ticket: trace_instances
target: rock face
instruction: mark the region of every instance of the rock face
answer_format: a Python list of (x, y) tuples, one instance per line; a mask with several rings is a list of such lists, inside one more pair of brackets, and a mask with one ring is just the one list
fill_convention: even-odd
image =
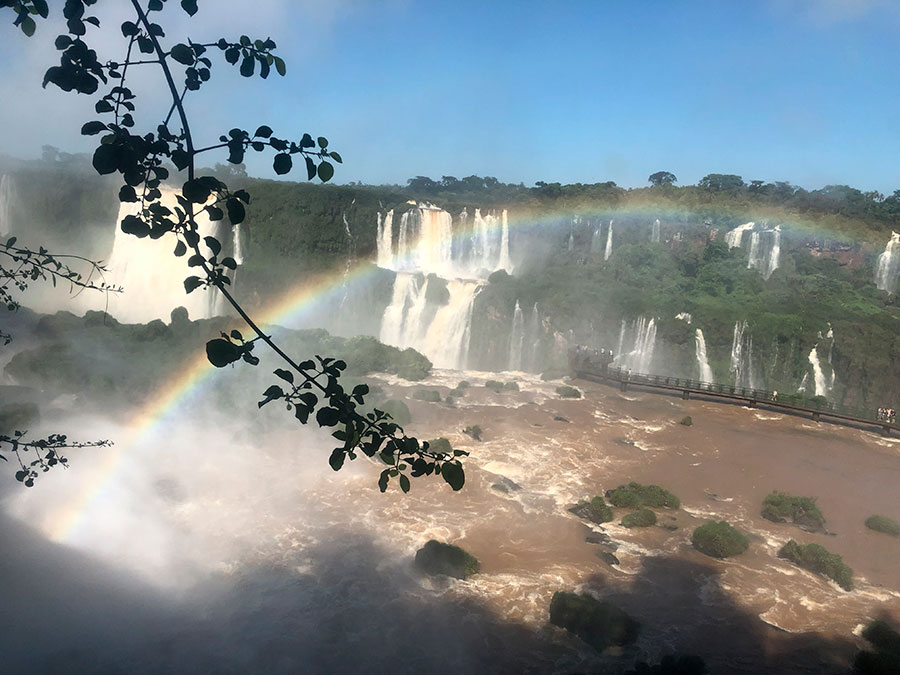
[(550, 606), (550, 622), (571, 632), (599, 651), (612, 646), (623, 646), (633, 643), (637, 638), (640, 628), (640, 623), (611, 603), (597, 600), (589, 595), (558, 591), (553, 596)]
[(418, 550), (415, 557), (415, 565), (425, 573), (433, 576), (438, 575), (450, 576), (459, 579), (464, 579), (478, 572), (480, 568), (478, 560), (463, 549), (455, 545), (442, 543), (435, 540), (429, 540), (422, 549)]
[(578, 504), (571, 506), (568, 510), (575, 515), (582, 518), (598, 524), (613, 521), (613, 514), (611, 508), (604, 502), (603, 498), (599, 496), (595, 496), (590, 502), (579, 502)]
[(497, 481), (491, 485), (491, 488), (503, 493), (507, 494), (511, 492), (521, 490), (521, 486), (514, 481), (504, 476), (498, 476)]

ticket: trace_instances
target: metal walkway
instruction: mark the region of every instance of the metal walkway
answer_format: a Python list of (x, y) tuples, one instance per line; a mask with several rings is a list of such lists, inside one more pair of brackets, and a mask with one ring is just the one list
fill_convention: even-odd
[(812, 405), (807, 401), (801, 403), (778, 399), (774, 392), (658, 375), (634, 373), (610, 366), (605, 367), (587, 362), (582, 362), (575, 365), (576, 378), (617, 384), (623, 393), (633, 386), (679, 392), (686, 401), (693, 396), (739, 401), (750, 407), (762, 405), (768, 408), (780, 409), (796, 414), (808, 415), (812, 420), (817, 421), (824, 417), (843, 423), (863, 424), (880, 428), (883, 435), (890, 436), (892, 431), (900, 433), (900, 423), (878, 419), (877, 411), (836, 405), (827, 402), (819, 406)]

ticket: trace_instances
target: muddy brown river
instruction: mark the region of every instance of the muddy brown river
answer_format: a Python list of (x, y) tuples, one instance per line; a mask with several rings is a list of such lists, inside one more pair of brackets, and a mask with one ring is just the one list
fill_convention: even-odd
[[(108, 626), (61, 630), (57, 644), (33, 652), (26, 664), (52, 664), (62, 673), (97, 664), (139, 672), (164, 669), (236, 672), (621, 672), (639, 659), (676, 651), (701, 655), (713, 673), (845, 673), (862, 642), (860, 628), (875, 617), (900, 618), (900, 539), (865, 529), (864, 520), (875, 513), (900, 519), (900, 439), (882, 438), (876, 431), (844, 427), (759, 409), (575, 382), (585, 398), (562, 401), (554, 391), (559, 384), (528, 375), (438, 371), (422, 384), (382, 377), (379, 383), (391, 396), (407, 397), (413, 420), (406, 430), (420, 438), (447, 437), (455, 447), (469, 451), (466, 488), (455, 494), (438, 479), (414, 480), (412, 492), (404, 496), (394, 484), (384, 496), (375, 487), (379, 466), (359, 460), (337, 475), (326, 467), (327, 440), (314, 431), (266, 431), (264, 452), (246, 451), (260, 436), (221, 428), (230, 450), (211, 454), (209, 437), (187, 426), (169, 430), (168, 443), (134, 450), (100, 500), (79, 503), (79, 485), (104, 469), (103, 456), (79, 460), (64, 477), (46, 476), (53, 501), (7, 493), (6, 512), (35, 530), (16, 530), (15, 536), (57, 559), (94, 560), (112, 576), (125, 575), (147, 601), (136, 623), (108, 646)], [(638, 644), (601, 654), (547, 621), (550, 599), (556, 590), (578, 590), (612, 601), (642, 623)], [(632, 480), (661, 485), (681, 497), (681, 510), (658, 512), (658, 526), (628, 530), (617, 524), (626, 510), (616, 509), (616, 521), (597, 527), (567, 512), (570, 505)], [(463, 582), (420, 577), (411, 566), (415, 551), (431, 538), (457, 543), (481, 560), (481, 573)], [(840, 555), (855, 573), (852, 592), (777, 557), (776, 552), (791, 537), (804, 544), (815, 542)], [(814, 497), (826, 518), (828, 534), (813, 534), (760, 517), (762, 499), (773, 490)], [(725, 519), (751, 537), (750, 550), (735, 558), (717, 561), (692, 549), (691, 530), (711, 518)], [(120, 598), (81, 567), (60, 565), (64, 588), (80, 587), (93, 616), (113, 616), (135, 600)], [(54, 607), (67, 598), (65, 590), (30, 595), (31, 630), (11, 628), (26, 645), (33, 630), (55, 629)], [(415, 389), (430, 388), (445, 394), (463, 378), (472, 384), (453, 406), (414, 400)], [(63, 539), (42, 540), (77, 505), (80, 520)], [(518, 381), (519, 392), (494, 393), (482, 385), (487, 378)], [(6, 577), (30, 578), (29, 565), (6, 562)], [(474, 423), (484, 429), (481, 443), (460, 432)], [(588, 543), (601, 531), (614, 545)], [(619, 564), (609, 565), (602, 554), (613, 550)], [(520, 489), (496, 489), (506, 478)], [(678, 423), (687, 414), (694, 420), (689, 428)]]

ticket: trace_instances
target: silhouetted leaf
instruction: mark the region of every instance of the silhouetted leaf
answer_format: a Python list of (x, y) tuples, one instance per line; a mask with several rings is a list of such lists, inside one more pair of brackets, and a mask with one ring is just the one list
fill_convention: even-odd
[(410, 490), (410, 481), (408, 477), (404, 474), (400, 474), (399, 481), (401, 489), (404, 493), (408, 493)]
[(221, 243), (215, 238), (211, 236), (204, 237), (204, 241), (208, 247), (212, 252), (215, 257), (220, 253), (221, 249)]
[(277, 385), (272, 385), (266, 389), (263, 395), (265, 397), (262, 401), (258, 402), (258, 407), (262, 407), (271, 401), (283, 397), (285, 392)]
[(346, 455), (342, 448), (335, 448), (332, 452), (329, 458), (329, 463), (331, 467), (335, 472), (341, 469), (344, 463)]
[(455, 491), (461, 490), (465, 482), (465, 476), (464, 471), (461, 465), (453, 462), (447, 462), (442, 465), (441, 474), (444, 479), (451, 487)]
[(195, 59), (194, 52), (187, 44), (179, 43), (172, 47), (170, 54), (174, 60), (184, 65), (192, 65)]
[(256, 131), (254, 135), (256, 137), (269, 138), (273, 132), (271, 128), (265, 125), (261, 125)]
[(317, 421), (320, 426), (334, 426), (340, 419), (340, 412), (338, 409), (326, 406), (321, 408), (317, 412), (316, 417)]
[(181, 5), (185, 12), (191, 16), (197, 13), (198, 7), (197, 0), (181, 0)]
[(224, 367), (240, 359), (243, 351), (236, 345), (222, 338), (217, 338), (206, 342), (206, 349), (207, 357), (211, 364), (219, 368)]
[(199, 277), (195, 276), (190, 276), (183, 281), (185, 289), (188, 294), (197, 288), (202, 285), (202, 281)]
[(96, 171), (102, 175), (113, 173), (118, 167), (119, 154), (117, 146), (109, 144), (102, 144), (95, 150), (92, 161), (92, 164)]
[(84, 124), (81, 129), (81, 135), (95, 135), (107, 129), (107, 125), (100, 121), (92, 121)]
[(281, 175), (288, 173), (292, 167), (292, 158), (289, 154), (285, 154), (276, 154), (273, 161), (273, 167), (276, 174)]
[(274, 372), (275, 375), (289, 383), (293, 384), (294, 380), (294, 376), (292, 372), (287, 370), (281, 369), (276, 369)]
[(274, 56), (274, 63), (276, 70), (281, 76), (285, 76), (286, 72), (286, 66), (284, 60), (277, 56)]
[(231, 224), (238, 224), (244, 221), (246, 213), (243, 203), (239, 200), (233, 197), (226, 200), (226, 207)]
[(174, 252), (175, 257), (181, 257), (185, 255), (187, 249), (185, 244), (183, 241), (179, 240), (176, 245)]
[(245, 77), (249, 77), (253, 75), (255, 67), (255, 59), (250, 56), (245, 56), (242, 61), (240, 68), (240, 74)]
[(326, 161), (322, 161), (318, 166), (318, 175), (320, 179), (324, 182), (329, 181), (333, 177), (334, 173), (334, 169), (333, 165)]

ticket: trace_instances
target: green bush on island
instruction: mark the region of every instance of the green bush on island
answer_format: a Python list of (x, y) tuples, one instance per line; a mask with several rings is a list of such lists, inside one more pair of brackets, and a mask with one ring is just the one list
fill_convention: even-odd
[(776, 491), (768, 495), (763, 501), (762, 516), (767, 519), (774, 522), (790, 522), (810, 531), (820, 531), (824, 529), (825, 518), (817, 506), (813, 497), (795, 497)]
[(611, 646), (624, 646), (635, 642), (640, 630), (640, 623), (611, 603), (598, 600), (589, 595), (558, 591), (552, 597), (549, 610), (551, 623), (567, 630), (598, 650), (602, 651)]
[(519, 391), (520, 389), (518, 383), (515, 381), (508, 381), (503, 385), (503, 389), (507, 391)]
[(582, 500), (573, 506), (569, 508), (570, 512), (580, 517), (595, 523), (601, 524), (607, 522), (611, 522), (614, 518), (612, 510), (605, 502), (602, 496), (595, 496), (589, 501)]
[(866, 519), (865, 526), (870, 529), (895, 536), (900, 536), (900, 524), (895, 520), (885, 516), (873, 515)]
[(862, 632), (862, 637), (871, 645), (872, 650), (864, 650), (859, 652), (854, 661), (854, 672), (860, 675), (895, 675), (900, 672), (900, 633), (893, 629), (883, 620), (876, 620), (869, 623)]
[(581, 398), (581, 392), (577, 389), (573, 387), (567, 385), (563, 385), (556, 388), (556, 393), (562, 398), (572, 398), (574, 399)]
[(450, 407), (455, 407), (455, 400), (453, 396), (448, 394), (446, 398), (444, 400), (445, 404)]
[(470, 383), (466, 380), (462, 380), (456, 385), (456, 389), (460, 390), (465, 389), (471, 386)]
[(643, 485), (633, 481), (626, 485), (621, 485), (614, 490), (608, 492), (606, 496), (614, 506), (619, 507), (636, 509), (641, 507), (675, 509), (680, 508), (680, 499), (669, 491), (657, 485)]
[(735, 528), (725, 521), (710, 521), (695, 529), (691, 537), (693, 547), (706, 555), (720, 559), (738, 555), (746, 551), (749, 546), (749, 539)]
[(627, 528), (634, 528), (647, 527), (657, 524), (657, 519), (656, 514), (652, 510), (645, 508), (640, 509), (640, 510), (626, 514), (621, 521), (621, 525)]
[(828, 551), (823, 547), (814, 543), (802, 545), (791, 539), (778, 551), (778, 556), (791, 561), (803, 568), (834, 580), (838, 585), (848, 591), (853, 590), (852, 569), (844, 563), (841, 557)]
[(464, 430), (463, 428), (463, 433), (469, 436), (477, 441), (481, 441), (483, 432), (481, 426), (477, 425), (467, 426)]
[(484, 387), (490, 389), (496, 393), (500, 393), (504, 387), (503, 383), (495, 380), (486, 380)]
[(692, 417), (688, 415), (689, 416), (685, 416), (678, 422), (682, 425), (687, 426), (692, 426), (693, 422)]
[(444, 437), (440, 437), (428, 441), (429, 445), (429, 449), (431, 452), (451, 454), (453, 453), (453, 449), (449, 440)]
[(408, 406), (402, 401), (394, 399), (389, 399), (382, 404), (377, 408), (387, 413), (393, 418), (393, 421), (402, 426), (411, 422), (411, 416)]
[(442, 399), (440, 392), (436, 390), (418, 389), (413, 394), (414, 399), (430, 402), (440, 402)]
[(479, 561), (473, 556), (459, 546), (439, 542), (435, 540), (430, 540), (415, 554), (415, 563), (418, 568), (429, 575), (444, 575), (460, 579), (464, 579), (477, 573), (480, 569)]

